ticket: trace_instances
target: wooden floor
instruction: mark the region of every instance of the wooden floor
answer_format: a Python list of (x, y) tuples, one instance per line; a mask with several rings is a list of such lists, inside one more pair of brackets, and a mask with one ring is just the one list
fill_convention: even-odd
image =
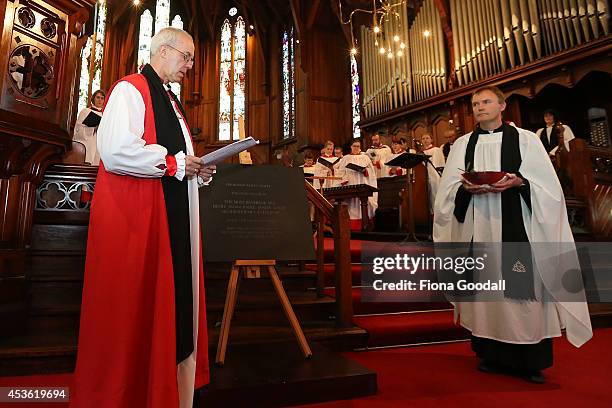
[(314, 355), (309, 359), (304, 358), (295, 342), (280, 343), (230, 347), (224, 366), (220, 368), (211, 363), (211, 383), (201, 390), (202, 407), (273, 407), (354, 398), (377, 394), (377, 374), (354, 361), (315, 343), (310, 343)]

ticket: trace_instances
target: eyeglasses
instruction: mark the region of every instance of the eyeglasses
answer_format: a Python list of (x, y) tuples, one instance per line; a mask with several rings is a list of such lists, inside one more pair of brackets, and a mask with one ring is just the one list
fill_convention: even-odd
[(167, 44), (163, 44), (166, 46), (176, 51), (182, 55), (184, 59), (185, 62), (192, 62), (194, 61), (194, 57), (190, 54), (185, 52), (183, 52), (172, 46)]

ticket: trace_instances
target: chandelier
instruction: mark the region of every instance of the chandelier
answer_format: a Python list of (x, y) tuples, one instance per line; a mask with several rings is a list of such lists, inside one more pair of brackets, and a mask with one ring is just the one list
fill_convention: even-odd
[(352, 46), (350, 53), (354, 55), (358, 53), (355, 39), (353, 33), (353, 18), (354, 14), (359, 12), (372, 14), (372, 25), (369, 29), (375, 34), (375, 46), (379, 48), (380, 55), (385, 56), (390, 59), (404, 56), (407, 45), (403, 34), (407, 32), (407, 28), (400, 12), (401, 8), (406, 6), (406, 0), (372, 0), (372, 9), (370, 10), (357, 8), (350, 13), (347, 21), (344, 21), (342, 14), (342, 0), (338, 0), (341, 24), (350, 25), (351, 44)]

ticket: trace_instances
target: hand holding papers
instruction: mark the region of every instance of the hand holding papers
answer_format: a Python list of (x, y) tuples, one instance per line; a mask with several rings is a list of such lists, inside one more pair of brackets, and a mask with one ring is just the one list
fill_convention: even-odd
[(208, 166), (219, 163), (226, 159), (250, 148), (258, 144), (260, 142), (251, 137), (243, 139), (216, 150), (201, 157), (202, 162), (202, 166)]

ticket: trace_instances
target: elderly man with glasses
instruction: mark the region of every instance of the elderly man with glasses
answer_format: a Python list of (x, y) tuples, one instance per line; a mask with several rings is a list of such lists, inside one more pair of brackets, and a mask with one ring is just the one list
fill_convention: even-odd
[(142, 72), (124, 77), (112, 87), (98, 131), (98, 147), (101, 159), (90, 217), (75, 384), (72, 405), (81, 407), (192, 407), (195, 390), (209, 381), (207, 337), (200, 235), (198, 186), (213, 177), (214, 166), (204, 167), (195, 153), (183, 106), (167, 87), (170, 82), (180, 82), (193, 66), (194, 44), (190, 34), (175, 28), (166, 28), (155, 34), (151, 44), (151, 62), (143, 67)]

